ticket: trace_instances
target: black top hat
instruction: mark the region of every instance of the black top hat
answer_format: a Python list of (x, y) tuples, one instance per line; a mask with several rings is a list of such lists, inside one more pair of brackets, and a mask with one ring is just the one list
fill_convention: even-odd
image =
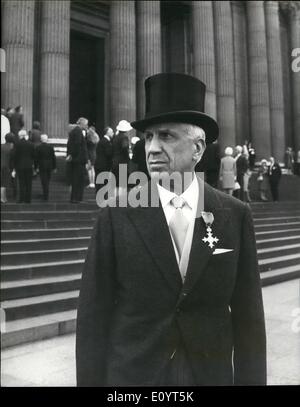
[(206, 87), (204, 83), (192, 76), (178, 73), (161, 73), (147, 78), (145, 82), (146, 104), (145, 119), (132, 122), (131, 126), (135, 129), (143, 132), (149, 126), (157, 123), (168, 122), (177, 122), (193, 124), (202, 128), (206, 134), (206, 142), (210, 143), (217, 139), (219, 131), (216, 121), (208, 115), (204, 113), (204, 104)]

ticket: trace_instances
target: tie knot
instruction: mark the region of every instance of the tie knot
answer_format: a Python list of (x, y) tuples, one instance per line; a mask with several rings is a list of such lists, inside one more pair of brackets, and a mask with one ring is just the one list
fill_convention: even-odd
[(185, 202), (183, 198), (179, 196), (177, 196), (173, 198), (171, 202), (172, 202), (172, 204), (176, 209), (180, 208), (181, 209), (185, 204)]

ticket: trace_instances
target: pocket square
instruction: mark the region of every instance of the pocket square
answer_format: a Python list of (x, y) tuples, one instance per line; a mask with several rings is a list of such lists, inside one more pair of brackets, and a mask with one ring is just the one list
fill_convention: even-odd
[(233, 249), (232, 249), (216, 248), (213, 253), (213, 255), (216, 255), (225, 253), (233, 251)]

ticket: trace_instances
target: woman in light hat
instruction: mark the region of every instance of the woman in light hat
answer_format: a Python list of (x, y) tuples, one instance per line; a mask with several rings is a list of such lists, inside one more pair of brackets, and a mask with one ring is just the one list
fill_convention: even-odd
[(113, 140), (113, 149), (112, 168), (112, 172), (116, 179), (116, 186), (118, 189), (118, 193), (120, 194), (124, 193), (122, 186), (120, 188), (119, 181), (119, 164), (127, 164), (126, 171), (126, 180), (128, 180), (129, 173), (128, 169), (130, 161), (129, 150), (130, 142), (129, 144), (129, 139), (127, 134), (132, 128), (129, 122), (125, 120), (121, 120), (118, 124), (116, 128), (116, 135)]
[(235, 186), (236, 174), (236, 162), (234, 158), (232, 157), (233, 153), (233, 149), (231, 147), (227, 147), (225, 150), (225, 155), (226, 156), (221, 159), (220, 170), (220, 179), (222, 187), (222, 188), (226, 194), (232, 195)]

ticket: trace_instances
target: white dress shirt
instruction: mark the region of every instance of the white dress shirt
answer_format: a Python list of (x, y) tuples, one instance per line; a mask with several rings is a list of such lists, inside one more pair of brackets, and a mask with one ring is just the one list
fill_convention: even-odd
[[(182, 279), (184, 281), (189, 259), (190, 252), (193, 238), (194, 226), (197, 209), (199, 194), (199, 188), (197, 178), (194, 173), (193, 180), (189, 187), (179, 196), (187, 203), (183, 206), (182, 211), (188, 222), (188, 227), (187, 231), (184, 245), (181, 258), (180, 258), (173, 238), (171, 232), (170, 233), (176, 257), (179, 267)], [(174, 192), (169, 191), (158, 184), (158, 190), (159, 196), (168, 226), (176, 208), (171, 203), (172, 199), (177, 196)]]

